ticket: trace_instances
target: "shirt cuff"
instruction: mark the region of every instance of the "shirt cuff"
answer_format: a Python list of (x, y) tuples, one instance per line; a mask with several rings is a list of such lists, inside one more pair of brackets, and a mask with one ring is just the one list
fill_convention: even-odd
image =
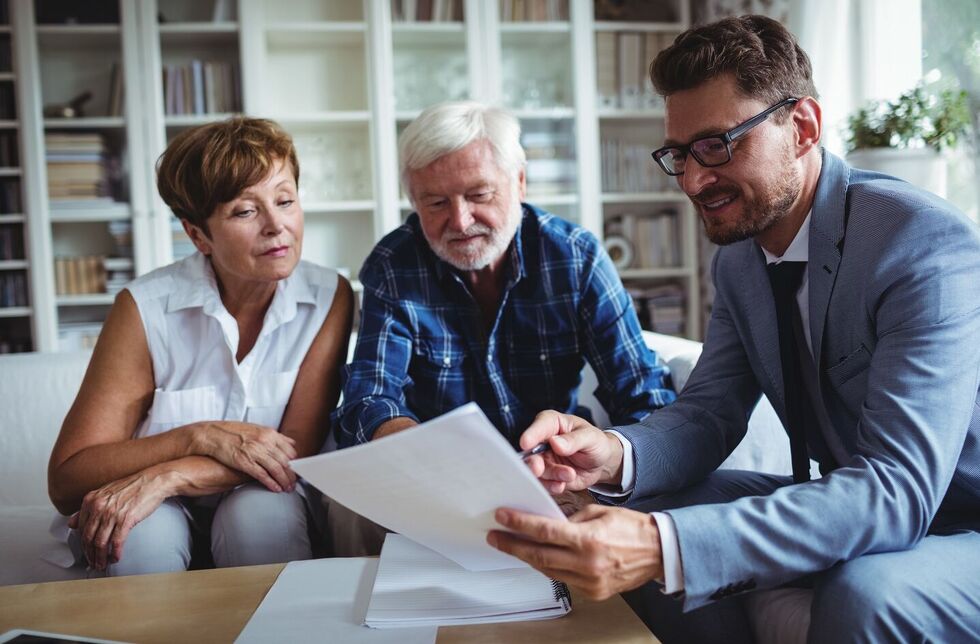
[(660, 536), (661, 546), (661, 554), (664, 572), (664, 578), (662, 582), (664, 586), (663, 592), (667, 594), (673, 594), (684, 590), (684, 579), (680, 556), (679, 544), (674, 523), (669, 514), (653, 511), (652, 515), (657, 524)]
[(627, 496), (631, 494), (635, 486), (635, 472), (633, 460), (633, 451), (632, 444), (622, 435), (614, 430), (606, 430), (606, 433), (613, 435), (621, 442), (623, 448), (622, 469), (622, 478), (618, 486), (607, 484), (591, 486), (590, 491), (612, 498)]

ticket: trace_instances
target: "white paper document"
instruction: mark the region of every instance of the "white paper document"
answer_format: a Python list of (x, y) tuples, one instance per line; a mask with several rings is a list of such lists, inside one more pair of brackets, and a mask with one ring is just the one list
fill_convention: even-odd
[(237, 639), (236, 644), (283, 642), (294, 644), (332, 642), (342, 642), (346, 644), (434, 644), (437, 633), (437, 626), (425, 626), (387, 630), (372, 629), (363, 625), (372, 586), (376, 575), (378, 560), (366, 558), (335, 558), (290, 562), (283, 570)]
[(475, 403), (470, 403), (426, 423), (383, 439), (343, 450), (292, 461), (293, 470), (327, 495), (356, 512), (437, 552), (471, 570), (489, 570), (527, 566), (522, 562), (485, 544), (487, 531), (500, 528), (492, 516), (498, 507), (508, 507), (556, 519), (566, 520), (559, 507), (507, 441), (498, 432)]
[(570, 597), (566, 586), (529, 567), (497, 570), (471, 571), (402, 535), (390, 533), (386, 537), (365, 620), (369, 627), (385, 629), (424, 625), (454, 625), (525, 621), (557, 618), (565, 615), (571, 610)]

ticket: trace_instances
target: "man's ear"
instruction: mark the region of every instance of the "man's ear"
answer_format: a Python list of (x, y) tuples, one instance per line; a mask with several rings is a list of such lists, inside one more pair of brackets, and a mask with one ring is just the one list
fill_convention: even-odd
[(519, 169), (517, 177), (518, 183), (519, 201), (524, 202), (525, 201), (527, 185), (526, 184), (526, 169), (524, 165)]
[(822, 110), (817, 100), (809, 96), (803, 98), (793, 106), (792, 119), (798, 156), (802, 156), (818, 146), (822, 130)]
[(212, 245), (210, 237), (204, 231), (201, 227), (191, 223), (185, 219), (180, 219), (185, 232), (197, 249), (205, 256), (210, 256), (212, 249)]

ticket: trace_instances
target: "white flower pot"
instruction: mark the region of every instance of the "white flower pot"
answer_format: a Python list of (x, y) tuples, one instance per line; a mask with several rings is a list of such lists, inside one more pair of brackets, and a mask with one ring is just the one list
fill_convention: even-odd
[(947, 177), (946, 163), (943, 156), (931, 148), (905, 149), (883, 148), (867, 148), (854, 151), (847, 155), (847, 161), (855, 167), (879, 172), (898, 177), (944, 198), (946, 197)]

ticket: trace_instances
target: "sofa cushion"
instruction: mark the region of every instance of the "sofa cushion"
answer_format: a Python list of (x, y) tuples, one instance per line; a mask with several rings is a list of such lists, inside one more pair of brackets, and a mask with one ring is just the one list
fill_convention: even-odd
[(48, 505), (51, 513), (55, 512), (48, 501), (46, 468), (51, 451), (65, 416), (76, 396), (91, 355), (90, 351), (51, 354), (33, 353), (0, 356), (0, 432), (0, 453), (2, 460), (0, 471), (0, 507)]
[(49, 534), (49, 527), (55, 514), (54, 509), (48, 504), (36, 506), (6, 507), (0, 508), (0, 570), (0, 586), (5, 585), (81, 579), (87, 577), (87, 570), (82, 566), (63, 568), (41, 558), (51, 552), (66, 553), (68, 548)]

